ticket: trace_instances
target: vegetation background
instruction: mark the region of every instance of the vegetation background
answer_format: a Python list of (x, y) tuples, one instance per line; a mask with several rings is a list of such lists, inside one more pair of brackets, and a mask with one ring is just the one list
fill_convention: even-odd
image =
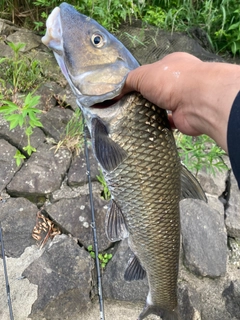
[[(205, 31), (214, 52), (229, 57), (240, 57), (240, 8), (239, 1), (233, 0), (67, 0), (82, 13), (93, 18), (111, 32), (117, 31), (122, 22), (130, 22), (134, 19), (141, 19), (144, 23), (154, 25), (162, 29), (174, 31), (187, 31), (194, 27), (199, 27)], [(25, 154), (18, 151), (15, 156), (18, 165), (37, 150), (31, 145), (30, 138), (34, 128), (43, 126), (36, 115), (40, 112), (36, 107), (40, 97), (32, 95), (39, 85), (39, 77), (42, 67), (39, 61), (31, 61), (20, 55), (20, 51), (24, 44), (8, 44), (14, 52), (14, 58), (8, 57), (0, 59), (0, 63), (2, 71), (0, 78), (3, 88), (0, 98), (0, 112), (9, 123), (9, 129), (13, 130), (17, 126), (23, 127), (28, 138), (28, 144), (23, 150)], [(46, 20), (53, 8), (59, 5), (63, 1), (55, 0), (0, 0), (0, 18), (9, 20), (18, 25), (33, 30), (39, 34), (44, 34)], [(195, 138), (183, 135), (179, 132), (175, 134), (180, 155), (185, 165), (196, 173), (204, 166), (210, 171), (219, 170), (227, 168), (223, 160), (224, 153), (208, 136), (202, 136)], [(66, 138), (59, 142), (57, 148), (64, 146), (66, 141), (74, 144), (74, 150), (78, 151), (82, 140), (81, 136), (83, 128), (78, 114), (66, 127)], [(19, 100), (19, 93), (27, 92), (31, 92), (26, 96)], [(100, 175), (97, 179), (104, 185)], [(7, 84), (12, 85), (9, 90)]]
[[(187, 31), (189, 28), (197, 26), (201, 28), (206, 32), (215, 52), (229, 52), (235, 55), (240, 53), (240, 8), (239, 1), (233, 0), (68, 0), (67, 2), (73, 5), (82, 13), (92, 17), (105, 27), (111, 32), (118, 27), (124, 21), (139, 18), (146, 22), (157, 26), (161, 28), (170, 30)], [(58, 5), (63, 1), (55, 0), (1, 0), (0, 5), (0, 17), (11, 21), (17, 24), (43, 33), (45, 28), (45, 20), (53, 8)]]

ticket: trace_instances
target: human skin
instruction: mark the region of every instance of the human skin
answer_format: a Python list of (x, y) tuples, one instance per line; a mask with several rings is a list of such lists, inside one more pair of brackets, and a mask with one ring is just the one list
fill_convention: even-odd
[(226, 63), (210, 62), (204, 62), (189, 54), (177, 52), (166, 56), (161, 60), (151, 64), (141, 66), (129, 73), (125, 85), (123, 89), (122, 94), (133, 91), (138, 91), (148, 100), (160, 107), (172, 111), (170, 121), (173, 127), (185, 134), (194, 136), (206, 134), (215, 140), (219, 146), (228, 152), (227, 145), (227, 130), (230, 111), (234, 100), (237, 94), (240, 90), (240, 66)]

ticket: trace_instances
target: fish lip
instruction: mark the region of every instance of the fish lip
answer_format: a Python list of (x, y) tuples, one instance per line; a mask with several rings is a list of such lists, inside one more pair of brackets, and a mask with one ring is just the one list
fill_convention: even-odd
[(55, 7), (47, 19), (46, 24), (46, 28), (47, 26), (46, 34), (42, 37), (41, 41), (42, 39), (43, 44), (50, 48), (59, 53), (64, 51), (63, 50), (62, 31), (61, 19), (60, 14), (60, 7)]

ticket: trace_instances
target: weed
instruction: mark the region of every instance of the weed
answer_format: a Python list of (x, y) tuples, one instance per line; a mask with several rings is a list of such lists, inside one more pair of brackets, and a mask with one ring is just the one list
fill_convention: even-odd
[[(104, 253), (106, 254), (102, 253), (99, 253), (98, 256), (98, 258), (100, 262), (101, 267), (104, 269), (109, 261), (112, 259), (112, 254)], [(91, 257), (95, 259), (96, 256), (94, 251), (93, 250), (93, 246), (91, 245), (90, 244), (87, 248), (88, 251)]]
[(178, 131), (175, 135), (177, 147), (179, 148), (179, 154), (183, 162), (189, 170), (194, 172), (196, 175), (204, 166), (208, 172), (215, 174), (217, 169), (220, 171), (225, 170), (229, 170), (222, 157), (227, 154), (219, 147), (216, 144), (213, 140), (206, 135), (202, 135), (198, 137), (193, 137), (185, 135), (179, 132)]
[(84, 127), (82, 114), (80, 110), (81, 109), (76, 109), (75, 114), (74, 112), (73, 116), (67, 124), (65, 128), (65, 132), (63, 137), (61, 139), (57, 144), (56, 148), (56, 152), (62, 147), (67, 147), (70, 151), (75, 153), (77, 155), (79, 154), (83, 147), (83, 135)]
[[(41, 112), (40, 110), (34, 107), (39, 103), (40, 96), (34, 96), (34, 98), (30, 92), (22, 101), (18, 100), (14, 102), (6, 100), (4, 100), (3, 96), (0, 96), (0, 113), (2, 113), (5, 120), (9, 122), (9, 129), (12, 130), (18, 126), (25, 129), (25, 133), (27, 137), (28, 142), (27, 146), (23, 147), (23, 150), (26, 151), (29, 156), (37, 150), (32, 146), (31, 147), (30, 138), (33, 133), (33, 128), (38, 127), (42, 127), (42, 123), (39, 120), (36, 114)], [(16, 160), (17, 167), (21, 164), (21, 162), (25, 157), (18, 149), (14, 157)]]
[[(165, 29), (182, 31), (186, 31), (191, 27), (199, 26), (206, 31), (209, 39), (216, 51), (222, 51), (227, 50), (233, 53), (234, 55), (240, 53), (240, 38), (239, 34), (240, 22), (240, 13), (239, 2), (235, 0), (206, 0), (202, 1), (184, 0), (105, 0), (69, 0), (68, 2), (74, 6), (82, 13), (95, 19), (111, 32), (118, 28), (121, 23), (127, 20), (131, 21), (133, 17), (140, 18), (149, 23)], [(44, 32), (46, 18), (48, 17), (52, 9), (60, 4), (62, 0), (37, 0), (33, 1), (25, 0), (19, 1), (11, 0), (3, 1), (0, 5), (0, 17), (12, 19), (14, 23), (18, 22), (20, 25), (24, 25), (24, 20), (40, 33)], [(25, 12), (25, 18), (18, 13)]]
[(102, 171), (100, 171), (99, 175), (96, 176), (101, 185), (102, 185), (103, 189), (103, 190), (101, 194), (102, 198), (106, 200), (110, 200), (111, 198), (111, 194), (108, 187), (104, 177)]
[(1, 70), (0, 74), (4, 81), (14, 87), (13, 88), (14, 92), (18, 91), (25, 92), (30, 90), (35, 89), (43, 82), (42, 72), (42, 68), (40, 63), (38, 60), (34, 59), (24, 56), (20, 56), (20, 50), (24, 48), (26, 44), (22, 43), (16, 43), (16, 44), (9, 42), (8, 45), (12, 49), (13, 53), (13, 57), (6, 57), (0, 59)]

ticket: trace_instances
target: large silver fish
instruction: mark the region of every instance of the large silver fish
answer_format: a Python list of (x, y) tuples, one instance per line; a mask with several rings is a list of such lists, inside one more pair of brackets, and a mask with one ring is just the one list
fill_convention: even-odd
[(140, 320), (152, 313), (159, 315), (164, 320), (179, 319), (177, 308), (177, 297), (176, 290), (177, 286), (180, 234), (179, 211), (179, 203), (181, 196), (205, 199), (202, 189), (188, 171), (181, 165), (175, 143), (166, 112), (145, 99), (139, 93), (131, 93), (118, 100), (113, 99), (121, 93), (128, 72), (139, 65), (129, 51), (112, 35), (95, 21), (79, 13), (70, 5), (63, 3), (59, 7), (55, 8), (47, 20), (47, 31), (42, 40), (45, 45), (52, 49), (60, 67), (76, 96), (77, 102), (85, 117), (91, 136), (94, 153), (101, 167), (111, 193), (112, 199), (106, 220), (106, 231), (110, 241), (116, 241), (128, 237), (129, 245), (134, 254), (126, 269), (125, 279), (129, 281), (140, 279), (147, 275), (149, 286), (149, 291), (144, 308), (138, 319)]

